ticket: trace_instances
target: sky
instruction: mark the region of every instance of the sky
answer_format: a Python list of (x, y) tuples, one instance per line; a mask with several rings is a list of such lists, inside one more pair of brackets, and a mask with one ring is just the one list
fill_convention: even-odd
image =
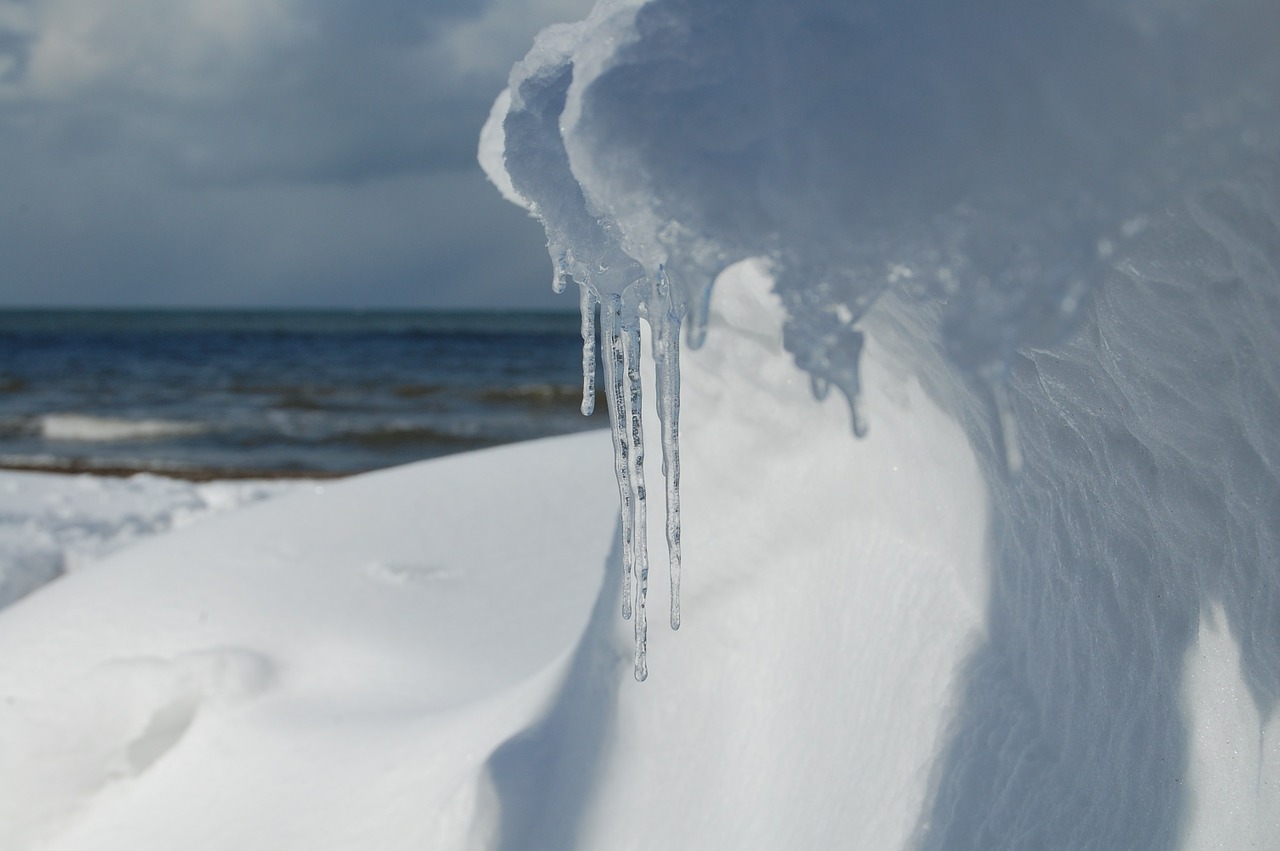
[(543, 25), (584, 17), (592, 0), (111, 0), (0, 0), (0, 306), (222, 306), (575, 308), (550, 292), (551, 269), (540, 225), (501, 198), (475, 162), (478, 133), (513, 63), (522, 57)]

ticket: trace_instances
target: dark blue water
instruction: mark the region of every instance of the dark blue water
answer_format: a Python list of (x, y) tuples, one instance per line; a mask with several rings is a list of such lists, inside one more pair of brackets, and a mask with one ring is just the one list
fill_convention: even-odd
[(581, 344), (574, 315), (559, 314), (375, 312), (87, 311), (9, 311), (0, 311), (0, 465), (60, 469), (169, 471), (193, 476), (356, 472), (487, 446), (604, 426), (604, 419), (579, 415)]

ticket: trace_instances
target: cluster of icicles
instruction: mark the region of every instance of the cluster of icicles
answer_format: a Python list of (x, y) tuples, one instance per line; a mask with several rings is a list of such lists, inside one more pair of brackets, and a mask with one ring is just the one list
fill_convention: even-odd
[[(680, 627), (681, 542), (679, 428), (680, 398), (679, 351), (683, 310), (663, 267), (653, 279), (640, 278), (621, 293), (602, 293), (589, 282), (579, 282), (581, 319), (583, 388), (581, 411), (590, 416), (595, 408), (596, 350), (600, 347), (614, 451), (615, 475), (618, 483), (624, 568), (622, 610), (624, 619), (634, 618), (636, 680), (647, 679), (647, 604), (649, 565), (647, 542), (647, 500), (642, 413), (641, 350), (640, 317), (650, 323), (658, 396), (656, 405), (662, 432), (662, 472), (665, 480), (666, 530), (670, 577), (670, 628)], [(863, 437), (867, 430), (857, 377), (862, 334), (856, 334), (858, 344), (837, 370), (829, 364), (804, 363), (813, 375), (814, 398), (824, 399), (831, 382), (838, 383), (850, 402), (854, 436)], [(1022, 466), (1016, 423), (1002, 377), (987, 380), (1007, 474), (1017, 474)], [(699, 301), (703, 309), (693, 311), (689, 328), (690, 346), (697, 349), (705, 335), (710, 286)], [(556, 292), (563, 292), (571, 276), (561, 269), (552, 284)]]
[[(602, 293), (587, 282), (579, 282), (583, 363), (582, 414), (589, 415), (594, 412), (597, 344), (601, 352), (606, 398), (613, 441), (615, 472), (618, 484), (624, 569), (622, 610), (624, 619), (634, 619), (634, 671), (637, 682), (647, 679), (647, 601), (649, 570), (647, 539), (647, 496), (642, 409), (640, 318), (643, 314), (650, 324), (658, 395), (656, 405), (662, 432), (662, 471), (665, 483), (666, 531), (670, 577), (670, 628), (679, 629), (681, 619), (680, 598), (681, 551), (679, 425), (679, 342), (682, 314), (665, 273), (660, 269), (655, 281), (639, 280), (621, 294)], [(559, 273), (553, 286), (558, 293), (565, 290), (569, 276)]]
[[(607, 404), (613, 442), (615, 473), (618, 486), (623, 556), (623, 618), (634, 619), (634, 672), (638, 682), (647, 679), (647, 605), (649, 569), (641, 364), (641, 317), (650, 323), (658, 395), (656, 407), (662, 432), (662, 471), (665, 483), (666, 531), (670, 578), (670, 628), (680, 627), (681, 543), (679, 425), (680, 403), (679, 353), (684, 309), (664, 268), (660, 267), (653, 279), (641, 278), (619, 293), (603, 291), (589, 282), (579, 282), (581, 320), (583, 389), (581, 411), (585, 416), (594, 413), (596, 394), (596, 350), (601, 352)], [(793, 348), (798, 363), (811, 371), (815, 398), (824, 399), (831, 383), (838, 384), (850, 403), (854, 436), (863, 437), (868, 429), (861, 407), (858, 373), (862, 335), (843, 323), (841, 328), (857, 342), (851, 349), (828, 344), (819, 363)], [(1002, 444), (1006, 474), (1017, 475), (1022, 465), (1015, 418), (1009, 403), (1003, 376), (987, 377), (998, 439)], [(711, 286), (707, 286), (689, 318), (689, 345), (696, 349), (705, 337)], [(561, 267), (552, 284), (557, 294), (564, 291), (572, 277)], [(796, 336), (808, 340), (824, 338), (807, 326)]]

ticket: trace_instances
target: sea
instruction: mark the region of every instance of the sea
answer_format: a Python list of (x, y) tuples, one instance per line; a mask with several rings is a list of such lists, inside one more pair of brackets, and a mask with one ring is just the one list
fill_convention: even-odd
[(119, 474), (150, 472), (192, 479), (346, 475), (484, 447), (607, 426), (604, 416), (581, 416), (581, 342), (576, 314), (493, 312), (226, 310), (19, 310), (0, 310), (0, 468)]

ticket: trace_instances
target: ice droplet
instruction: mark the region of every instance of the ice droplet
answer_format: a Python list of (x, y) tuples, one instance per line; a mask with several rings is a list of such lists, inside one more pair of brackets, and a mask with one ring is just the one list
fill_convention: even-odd
[(1006, 382), (1003, 378), (991, 378), (989, 383), (997, 416), (999, 436), (1003, 446), (1003, 453), (1006, 474), (1013, 476), (1021, 472), (1023, 460), (1018, 433), (1017, 421), (1009, 401)]

